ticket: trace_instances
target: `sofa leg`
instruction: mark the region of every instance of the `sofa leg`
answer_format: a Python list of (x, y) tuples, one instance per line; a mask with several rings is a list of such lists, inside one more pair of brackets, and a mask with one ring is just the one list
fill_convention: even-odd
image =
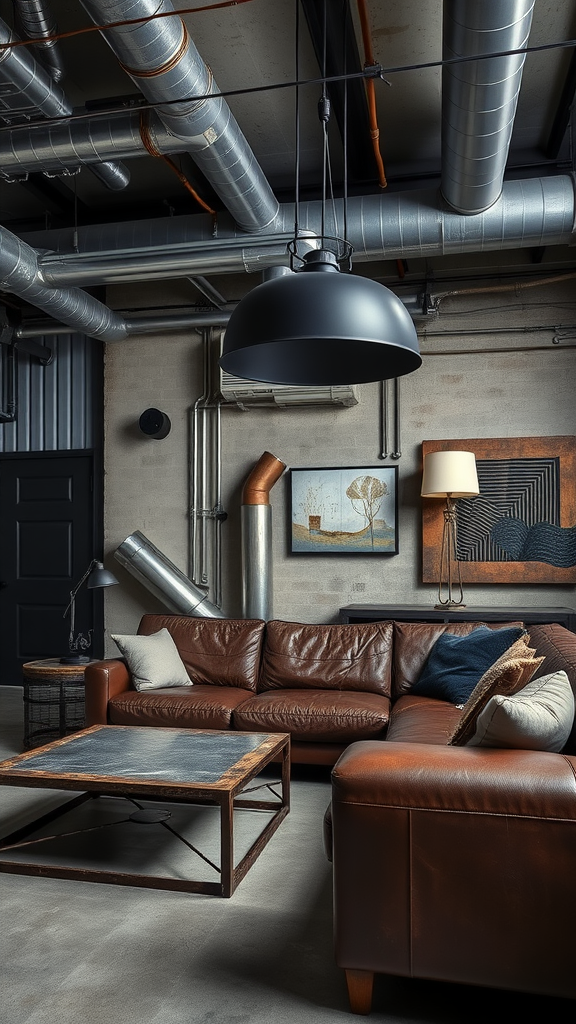
[(371, 1010), (374, 973), (366, 970), (345, 969), (350, 1006), (353, 1013), (365, 1015), (369, 1014)]

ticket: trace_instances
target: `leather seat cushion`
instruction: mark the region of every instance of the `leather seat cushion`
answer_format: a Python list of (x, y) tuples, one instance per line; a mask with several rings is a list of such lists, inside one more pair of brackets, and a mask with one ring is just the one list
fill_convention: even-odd
[(462, 709), (445, 701), (426, 697), (407, 695), (401, 697), (394, 703), (386, 736), (386, 741), (398, 741), (446, 745), (462, 715)]
[(294, 740), (308, 742), (328, 740), (332, 743), (346, 743), (358, 739), (385, 737), (389, 715), (389, 698), (380, 695), (352, 691), (308, 690), (277, 690), (266, 692), (250, 698), (234, 711), (233, 724), (236, 729), (250, 731), (289, 732)]
[(179, 687), (138, 692), (134, 690), (126, 691), (110, 699), (108, 706), (108, 716), (110, 724), (123, 725), (156, 726), (223, 730), (231, 728), (233, 710), (250, 696), (250, 691), (229, 687), (197, 684), (190, 687)]

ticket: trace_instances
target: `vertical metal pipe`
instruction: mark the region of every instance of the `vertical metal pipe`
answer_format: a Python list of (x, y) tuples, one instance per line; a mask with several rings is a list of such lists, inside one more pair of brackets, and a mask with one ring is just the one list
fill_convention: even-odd
[(242, 615), (246, 618), (258, 618), (266, 620), (272, 618), (272, 510), (269, 500), (270, 489), (286, 469), (285, 464), (269, 452), (264, 452), (245, 482), (242, 494), (241, 523), (242, 573)]

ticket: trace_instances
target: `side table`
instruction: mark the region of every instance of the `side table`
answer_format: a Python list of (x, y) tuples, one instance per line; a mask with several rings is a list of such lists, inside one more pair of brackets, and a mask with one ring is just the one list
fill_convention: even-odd
[(85, 703), (84, 676), (85, 664), (77, 665), (62, 664), (59, 659), (45, 659), (25, 663), (22, 667), (23, 678), (24, 722), (24, 750), (48, 743), (85, 727)]

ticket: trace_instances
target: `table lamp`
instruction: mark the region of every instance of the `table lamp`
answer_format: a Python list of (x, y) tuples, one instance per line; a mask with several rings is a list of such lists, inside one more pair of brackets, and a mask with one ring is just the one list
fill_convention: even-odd
[(102, 562), (93, 559), (88, 568), (78, 583), (70, 593), (70, 600), (63, 614), (64, 619), (70, 611), (69, 654), (60, 659), (61, 664), (87, 664), (90, 660), (89, 656), (79, 652), (88, 650), (92, 642), (92, 628), (87, 634), (79, 633), (75, 636), (75, 605), (76, 597), (82, 585), (86, 582), (87, 589), (95, 589), (118, 584), (116, 577), (104, 567)]
[[(440, 556), (438, 602), (435, 608), (464, 608), (462, 583), (460, 565), (457, 554), (457, 528), (455, 498), (473, 497), (479, 493), (475, 454), (465, 451), (439, 451), (429, 453), (425, 456), (421, 496), (429, 498), (441, 497), (446, 499)], [(458, 595), (455, 600), (453, 593), (454, 571), (455, 570)], [(443, 597), (445, 583), (447, 587), (447, 596)]]

